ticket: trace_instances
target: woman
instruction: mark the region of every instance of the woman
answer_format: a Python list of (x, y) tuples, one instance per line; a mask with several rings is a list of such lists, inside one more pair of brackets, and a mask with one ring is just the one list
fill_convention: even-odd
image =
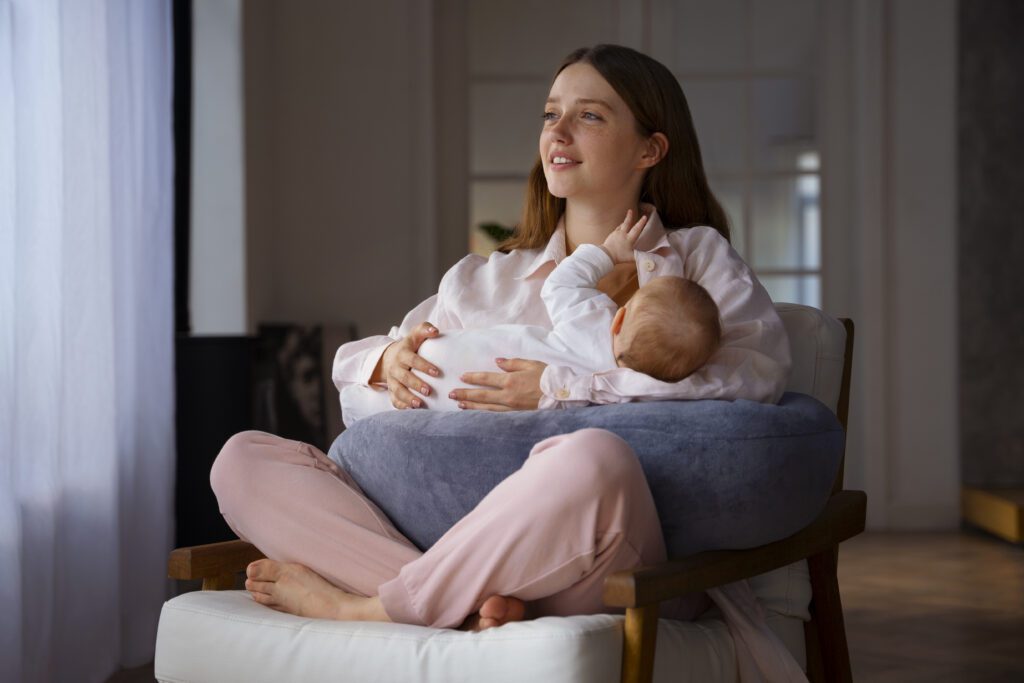
[[(707, 185), (689, 111), (677, 81), (663, 65), (626, 47), (599, 46), (573, 52), (556, 74), (544, 112), (538, 159), (531, 174), (524, 219), (512, 240), (489, 259), (469, 256), (446, 273), (437, 294), (413, 310), (391, 335), (346, 344), (338, 352), (333, 372), (336, 383), (384, 386), (396, 408), (418, 408), (431, 389), (412, 369), (428, 377), (442, 373), (415, 353), (419, 345), (441, 329), (513, 322), (551, 326), (538, 292), (557, 261), (583, 243), (600, 243), (629, 210), (649, 218), (637, 244), (638, 264), (616, 270), (600, 286), (621, 304), (644, 281), (660, 275), (678, 275), (697, 281), (716, 299), (722, 318), (722, 347), (704, 368), (676, 385), (661, 383), (624, 368), (584, 377), (528, 359), (496, 359), (498, 370), (464, 374), (468, 387), (451, 392), (462, 408), (486, 410), (518, 410), (652, 398), (739, 398), (776, 402), (783, 390), (789, 367), (788, 341), (768, 295), (729, 245), (726, 217)], [(616, 571), (665, 560), (666, 552), (651, 495), (635, 455), (621, 439), (605, 431), (589, 429), (537, 443), (523, 467), (504, 481), (426, 553), (417, 550), (323, 453), (307, 445), (253, 432), (233, 436), (219, 456), (210, 476), (224, 515), (233, 529), (272, 558), (251, 564), (246, 585), (256, 601), (280, 610), (311, 617), (389, 621), (444, 627), (488, 628), (524, 617), (527, 603), (533, 616), (603, 612), (601, 593), (604, 577)], [(704, 604), (687, 604), (677, 616), (693, 616)]]

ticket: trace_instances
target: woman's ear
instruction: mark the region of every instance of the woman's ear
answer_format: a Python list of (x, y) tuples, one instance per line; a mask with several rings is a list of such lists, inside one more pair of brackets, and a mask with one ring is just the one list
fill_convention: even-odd
[(656, 132), (647, 138), (644, 151), (641, 157), (641, 168), (648, 168), (652, 167), (661, 161), (667, 154), (669, 147), (669, 142), (667, 136), (660, 132)]
[(611, 332), (613, 336), (618, 335), (621, 331), (626, 311), (626, 307), (620, 307), (614, 317), (611, 327)]

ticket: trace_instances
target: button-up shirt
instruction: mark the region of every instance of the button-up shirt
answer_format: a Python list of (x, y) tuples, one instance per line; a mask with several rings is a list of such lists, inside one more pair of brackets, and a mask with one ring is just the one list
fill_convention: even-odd
[[(418, 349), (419, 356), (446, 371), (439, 377), (427, 377), (417, 370), (412, 370), (434, 390), (421, 398), (426, 408), (434, 410), (459, 410), (457, 402), (448, 397), (449, 391), (466, 385), (458, 379), (461, 374), (492, 365), (497, 357), (510, 356), (534, 359), (555, 367), (566, 367), (584, 375), (616, 366), (612, 345), (611, 327), (618, 305), (607, 295), (597, 289), (598, 282), (614, 269), (614, 262), (604, 250), (594, 244), (583, 244), (559, 263), (543, 283), (541, 297), (554, 328), (537, 325), (505, 324), (488, 327), (443, 330), (438, 337), (426, 339)], [(357, 384), (346, 384), (340, 392), (343, 415), (346, 426), (373, 413), (394, 409), (386, 392)], [(556, 400), (569, 399), (568, 390), (558, 390)]]
[[(679, 382), (665, 383), (628, 368), (615, 367), (592, 372), (564, 365), (547, 365), (542, 375), (540, 409), (643, 400), (691, 399), (743, 399), (776, 403), (783, 393), (791, 364), (788, 338), (768, 294), (746, 264), (717, 230), (706, 226), (666, 230), (653, 206), (645, 204), (641, 207), (650, 217), (635, 247), (639, 286), (658, 276), (669, 275), (694, 280), (706, 290), (718, 306), (722, 329), (721, 345), (703, 367)], [(544, 249), (521, 249), (506, 253), (495, 252), (488, 259), (474, 254), (464, 258), (444, 275), (438, 291), (407, 314), (401, 324), (384, 336), (374, 336), (341, 345), (334, 360), (332, 377), (339, 390), (350, 384), (367, 385), (387, 345), (404, 337), (421, 322), (428, 321), (442, 331), (514, 323), (554, 328), (540, 294), (546, 279), (566, 256), (564, 218)], [(476, 371), (499, 371), (496, 364)]]

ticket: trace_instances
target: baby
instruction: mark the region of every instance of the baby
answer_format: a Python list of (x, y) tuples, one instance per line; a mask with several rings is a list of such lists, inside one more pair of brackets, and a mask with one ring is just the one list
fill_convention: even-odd
[[(435, 390), (421, 399), (429, 410), (459, 410), (456, 402), (448, 398), (449, 391), (466, 385), (458, 379), (463, 372), (491, 367), (496, 357), (520, 357), (592, 373), (623, 366), (665, 382), (678, 382), (705, 364), (719, 346), (721, 332), (718, 308), (706, 290), (695, 282), (672, 276), (656, 277), (640, 287), (623, 308), (616, 305), (611, 298), (596, 289), (597, 282), (618, 264), (635, 260), (634, 246), (646, 222), (646, 216), (630, 227), (631, 215), (611, 233), (601, 246), (582, 244), (552, 271), (540, 292), (553, 325), (552, 329), (533, 325), (511, 324), (473, 329), (442, 330), (439, 337), (424, 340), (417, 353), (444, 372), (441, 377), (427, 377), (413, 370)], [(387, 391), (349, 384), (340, 391), (345, 425), (375, 412), (393, 409)]]

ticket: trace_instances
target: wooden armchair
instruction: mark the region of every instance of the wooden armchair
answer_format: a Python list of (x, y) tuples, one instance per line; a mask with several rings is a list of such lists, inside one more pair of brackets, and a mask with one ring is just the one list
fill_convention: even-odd
[[(813, 598), (810, 606), (811, 620), (804, 625), (808, 676), (811, 681), (843, 682), (852, 680), (837, 578), (838, 544), (863, 531), (866, 517), (866, 497), (863, 492), (842, 490), (843, 467), (841, 463), (830, 500), (816, 520), (789, 538), (748, 550), (707, 552), (657, 565), (617, 573), (607, 578), (604, 589), (604, 601), (609, 606), (626, 608), (621, 680), (630, 683), (652, 682), (658, 622), (658, 604), (662, 601), (742, 579), (753, 577), (804, 559), (808, 561)], [(203, 580), (203, 590), (223, 590), (235, 588), (247, 564), (264, 556), (253, 545), (237, 540), (174, 550), (170, 556), (169, 576), (176, 579)], [(854, 330), (852, 320), (841, 319), (846, 334), (841, 382), (836, 412), (844, 430), (847, 424)]]

